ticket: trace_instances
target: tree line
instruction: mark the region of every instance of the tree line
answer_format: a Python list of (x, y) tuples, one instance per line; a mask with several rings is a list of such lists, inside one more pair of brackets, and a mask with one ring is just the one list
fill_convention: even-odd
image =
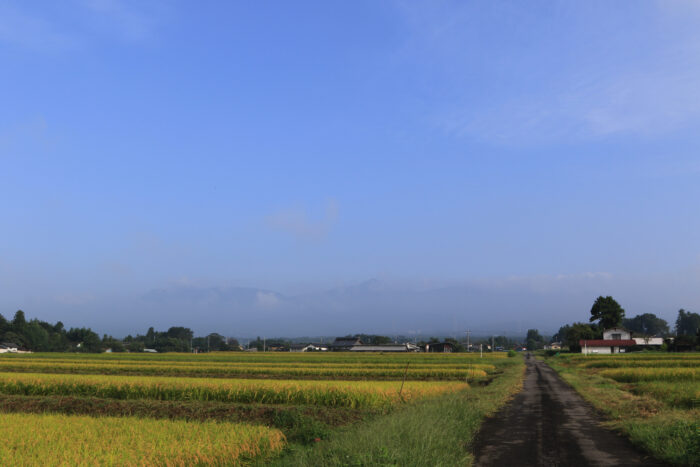
[(554, 340), (559, 341), (573, 352), (580, 352), (581, 348), (579, 344), (579, 340), (603, 339), (603, 330), (614, 327), (622, 327), (640, 336), (654, 336), (668, 338), (666, 346), (671, 350), (690, 350), (700, 347), (700, 314), (687, 311), (683, 309), (679, 309), (672, 333), (667, 321), (651, 313), (645, 313), (629, 318), (625, 318), (625, 311), (612, 296), (600, 296), (595, 301), (590, 311), (589, 323), (577, 322), (562, 326), (553, 337)]
[(7, 320), (0, 313), (0, 344), (16, 346), (21, 349), (37, 352), (86, 352), (95, 353), (109, 350), (113, 352), (142, 352), (146, 349), (152, 349), (158, 352), (186, 352), (197, 351), (201, 352), (216, 351), (240, 350), (238, 340), (231, 338), (227, 338), (217, 333), (212, 333), (205, 336), (195, 337), (191, 329), (184, 327), (170, 327), (167, 331), (159, 332), (152, 327), (143, 335), (139, 334), (121, 339), (105, 334), (101, 337), (88, 327), (66, 329), (61, 321), (54, 324), (36, 319), (27, 320), (23, 311), (18, 309), (12, 320)]

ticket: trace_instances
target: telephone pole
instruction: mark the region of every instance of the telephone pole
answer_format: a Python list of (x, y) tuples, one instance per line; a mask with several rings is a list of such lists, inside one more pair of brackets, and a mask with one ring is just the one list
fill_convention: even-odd
[(470, 335), (471, 331), (469, 329), (466, 331), (467, 337), (467, 351), (469, 352), (471, 348), (470, 343)]

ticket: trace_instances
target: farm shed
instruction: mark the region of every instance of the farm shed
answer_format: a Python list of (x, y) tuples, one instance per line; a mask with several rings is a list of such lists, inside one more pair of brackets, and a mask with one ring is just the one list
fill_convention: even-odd
[(414, 345), (409, 343), (403, 344), (394, 344), (372, 345), (356, 345), (350, 348), (350, 351), (355, 352), (415, 352), (420, 351), (418, 347)]
[(329, 345), (329, 350), (336, 351), (348, 351), (352, 349), (352, 347), (362, 345), (362, 341), (358, 338), (346, 337), (340, 337), (335, 339), (333, 343)]

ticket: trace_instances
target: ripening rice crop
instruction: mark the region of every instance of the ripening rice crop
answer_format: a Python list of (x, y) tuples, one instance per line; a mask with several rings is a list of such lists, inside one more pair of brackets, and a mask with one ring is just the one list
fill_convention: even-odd
[(337, 365), (325, 364), (315, 365), (244, 363), (225, 364), (206, 362), (199, 363), (191, 362), (165, 364), (160, 362), (108, 361), (94, 362), (31, 360), (0, 360), (0, 371), (12, 371), (85, 374), (176, 376), (239, 377), (285, 377), (317, 379), (325, 378), (380, 379), (402, 379), (405, 375), (407, 379), (416, 380), (428, 379), (441, 380), (473, 380), (483, 378), (497, 369), (492, 364), (447, 365), (421, 365), (417, 366), (395, 365)]
[(278, 430), (256, 425), (208, 422), (192, 422), (135, 418), (97, 417), (50, 415), (3, 414), (0, 426), (0, 465), (10, 466), (15, 465), (164, 465), (172, 466), (207, 465), (235, 465), (247, 459), (268, 457), (280, 451), (285, 446), (285, 436)]
[[(213, 368), (342, 368), (405, 369), (407, 363), (380, 362), (334, 362), (300, 361), (281, 362), (277, 361), (266, 362), (252, 361), (244, 361), (224, 362), (207, 360), (204, 356), (201, 361), (176, 361), (162, 360), (156, 356), (150, 360), (141, 360), (121, 359), (99, 360), (93, 359), (77, 360), (73, 358), (54, 358), (50, 359), (20, 358), (0, 358), (0, 367), (28, 366), (71, 365), (78, 367), (83, 366), (115, 366), (144, 368), (164, 366), (182, 368), (202, 367)], [(418, 361), (408, 363), (409, 369), (448, 369), (479, 368), (492, 370), (497, 367), (485, 358), (486, 362), (479, 361), (461, 362), (437, 362), (433, 363)]]
[(69, 353), (2, 354), (0, 360), (52, 360), (95, 361), (99, 362), (108, 361), (158, 362), (162, 363), (177, 362), (194, 362), (198, 364), (203, 362), (230, 363), (280, 363), (285, 364), (324, 363), (336, 365), (349, 364), (380, 364), (413, 365), (424, 364), (431, 365), (443, 363), (447, 364), (494, 363), (505, 364), (513, 363), (504, 352), (484, 353), (482, 358), (479, 353), (399, 353), (393, 354), (383, 353), (323, 352), (260, 352), (255, 353), (241, 352), (213, 352), (205, 354), (173, 353), (156, 354), (142, 353), (105, 353), (101, 354)]
[(50, 396), (59, 395), (122, 399), (188, 400), (249, 403), (319, 405), (335, 407), (359, 408), (366, 407), (386, 407), (396, 403), (468, 388), (468, 384), (461, 382), (406, 382), (401, 390), (402, 383), (398, 381), (322, 381), (288, 380), (222, 379), (156, 377), (85, 375), (17, 373), (0, 373), (0, 393), (20, 395)]
[(621, 368), (617, 369), (609, 369), (600, 371), (599, 375), (610, 378), (619, 382), (632, 383), (643, 381), (663, 381), (672, 382), (695, 381), (700, 381), (700, 368)]

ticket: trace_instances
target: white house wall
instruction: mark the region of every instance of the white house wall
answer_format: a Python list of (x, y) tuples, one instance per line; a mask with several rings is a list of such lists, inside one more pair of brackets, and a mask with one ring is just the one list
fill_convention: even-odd
[(596, 355), (607, 354), (611, 354), (611, 350), (610, 346), (595, 347), (591, 347), (589, 346), (587, 347), (582, 347), (582, 353), (587, 354)]

